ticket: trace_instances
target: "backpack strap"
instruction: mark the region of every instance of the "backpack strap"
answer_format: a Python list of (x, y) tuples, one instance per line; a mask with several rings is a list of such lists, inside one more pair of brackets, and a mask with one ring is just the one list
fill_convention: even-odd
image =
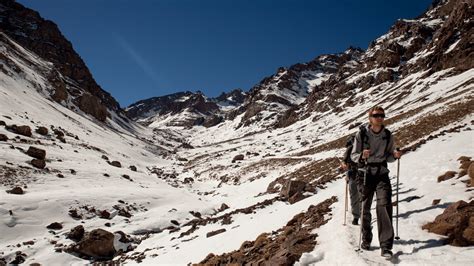
[(360, 135), (362, 143), (362, 150), (367, 147), (369, 147), (367, 131), (364, 125), (363, 125), (359, 127)]
[(388, 152), (388, 147), (391, 140), (392, 135), (391, 132), (391, 131), (384, 127), (385, 135), (386, 144), (385, 147), (385, 154), (388, 154), (389, 150)]

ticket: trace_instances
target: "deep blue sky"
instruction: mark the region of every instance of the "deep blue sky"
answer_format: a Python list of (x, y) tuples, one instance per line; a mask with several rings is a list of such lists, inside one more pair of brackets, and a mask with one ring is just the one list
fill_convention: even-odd
[(41, 0), (17, 0), (22, 4), (37, 11), (45, 18), (54, 21), (86, 63), (98, 83), (115, 97), (123, 107), (142, 99), (188, 90), (194, 91), (199, 90), (212, 97), (235, 88), (249, 89), (265, 77), (274, 73), (278, 67), (308, 61), (321, 54), (341, 52), (351, 45), (366, 49), (370, 41), (387, 32), (390, 26), (399, 18), (415, 18), (427, 9), (432, 0), (351, 0), (155, 0)]

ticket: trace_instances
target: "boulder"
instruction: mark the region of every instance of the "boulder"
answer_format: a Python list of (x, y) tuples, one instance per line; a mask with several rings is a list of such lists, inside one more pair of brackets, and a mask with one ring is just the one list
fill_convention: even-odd
[(111, 164), (110, 165), (120, 168), (121, 168), (121, 163), (118, 161), (113, 161), (109, 163)]
[(44, 160), (46, 155), (46, 151), (42, 149), (37, 148), (32, 146), (30, 146), (26, 153), (28, 155), (35, 158), (42, 160)]
[(6, 135), (2, 134), (0, 134), (0, 141), (7, 141), (8, 139), (8, 137)]
[(31, 159), (31, 164), (35, 167), (39, 169), (44, 169), (46, 165), (45, 160), (37, 159), (33, 159), (32, 161)]
[(299, 193), (303, 193), (307, 183), (303, 181), (295, 180), (287, 180), (283, 186), (279, 195), (288, 200), (296, 194)]
[(24, 192), (22, 188), (20, 187), (16, 187), (14, 188), (6, 191), (7, 193), (19, 195), (24, 194)]
[(87, 257), (91, 257), (95, 259), (109, 259), (113, 258), (116, 253), (114, 246), (114, 234), (105, 230), (101, 229), (95, 229), (88, 233), (77, 243), (73, 245), (66, 250), (69, 252), (73, 252)]
[(225, 211), (223, 210), (229, 209), (229, 206), (226, 204), (224, 203), (223, 202), (218, 210), (220, 212)]
[(244, 160), (244, 155), (242, 154), (238, 154), (240, 155), (236, 155), (233, 159), (232, 162)]
[(48, 133), (48, 129), (45, 127), (41, 126), (37, 128), (36, 128), (35, 132), (41, 135), (47, 135)]
[(84, 237), (85, 231), (83, 226), (81, 225), (79, 225), (71, 229), (71, 231), (67, 234), (67, 238), (68, 238), (76, 242), (80, 241)]
[(62, 224), (57, 222), (54, 222), (52, 223), (45, 228), (49, 229), (56, 230), (61, 230), (63, 228)]
[(446, 173), (442, 175), (437, 178), (437, 181), (440, 182), (448, 180), (452, 178), (456, 175), (456, 172), (454, 171), (447, 171)]
[(21, 126), (17, 126), (15, 130), (15, 134), (16, 133), (20, 135), (31, 137), (32, 135), (31, 128), (28, 126), (25, 125)]
[(436, 217), (434, 221), (424, 225), (422, 228), (434, 233), (447, 236), (446, 242), (451, 245), (456, 246), (470, 246), (474, 245), (474, 199), (468, 203), (464, 201), (459, 201), (451, 205), (441, 214)]

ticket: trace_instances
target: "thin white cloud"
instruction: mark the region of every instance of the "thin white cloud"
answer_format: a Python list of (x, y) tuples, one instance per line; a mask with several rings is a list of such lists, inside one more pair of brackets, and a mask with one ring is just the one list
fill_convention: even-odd
[(118, 44), (123, 48), (130, 57), (144, 72), (146, 74), (151, 78), (156, 85), (158, 85), (161, 81), (158, 75), (150, 64), (144, 60), (144, 59), (126, 40), (122, 37), (117, 34), (114, 34), (116, 39), (117, 39)]

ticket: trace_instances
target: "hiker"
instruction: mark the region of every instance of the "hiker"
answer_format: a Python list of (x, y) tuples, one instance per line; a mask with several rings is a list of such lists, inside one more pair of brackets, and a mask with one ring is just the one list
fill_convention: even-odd
[(349, 187), (350, 200), (351, 208), (351, 212), (353, 216), (352, 224), (357, 226), (360, 216), (360, 199), (358, 187), (357, 176), (357, 164), (351, 160), (351, 153), (353, 148), (354, 136), (350, 136), (347, 140), (346, 145), (346, 152), (345, 150), (343, 161), (341, 162), (341, 166), (342, 170), (346, 172), (346, 176), (345, 180)]
[(394, 150), (394, 139), (389, 130), (385, 128), (384, 123), (385, 113), (383, 108), (379, 106), (375, 106), (369, 110), (369, 124), (361, 127), (355, 138), (351, 158), (353, 161), (358, 163), (359, 170), (358, 177), (358, 185), (361, 197), (362, 212), (361, 227), (362, 242), (361, 249), (369, 250), (372, 239), (371, 214), (371, 206), (373, 198), (375, 192), (377, 201), (376, 206), (378, 233), (382, 257), (391, 257), (394, 238), (394, 232), (392, 222), (392, 193), (387, 164), (401, 157), (401, 152)]

